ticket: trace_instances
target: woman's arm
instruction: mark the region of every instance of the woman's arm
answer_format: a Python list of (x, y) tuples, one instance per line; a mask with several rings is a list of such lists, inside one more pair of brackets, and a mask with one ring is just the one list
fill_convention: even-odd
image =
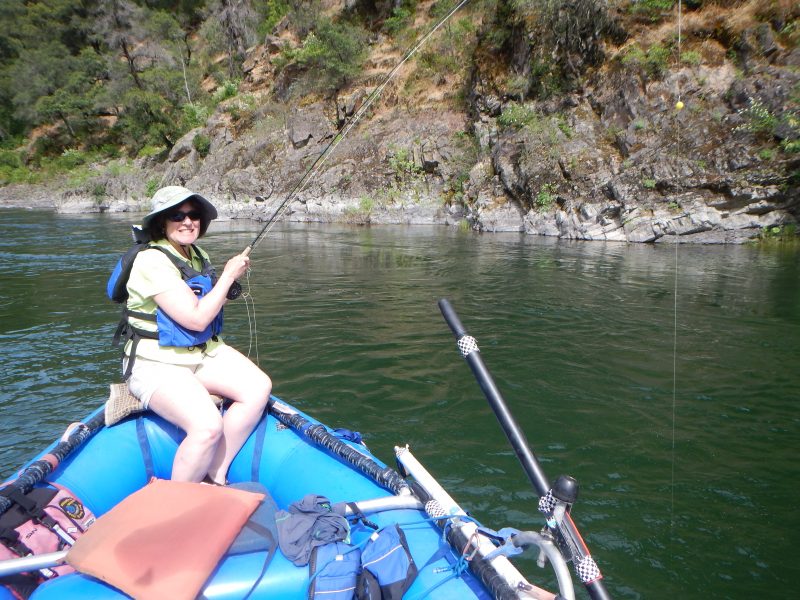
[(227, 301), (226, 295), (233, 282), (243, 275), (249, 266), (250, 262), (249, 256), (241, 255), (236, 255), (229, 260), (220, 276), (211, 291), (202, 298), (197, 297), (188, 285), (180, 287), (157, 294), (153, 298), (160, 309), (175, 321), (184, 327), (193, 331), (203, 331), (213, 320)]

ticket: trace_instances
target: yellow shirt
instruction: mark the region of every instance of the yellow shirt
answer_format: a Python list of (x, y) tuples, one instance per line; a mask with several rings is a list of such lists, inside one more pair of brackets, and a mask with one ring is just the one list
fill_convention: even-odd
[[(155, 314), (158, 307), (153, 297), (161, 293), (174, 290), (186, 285), (179, 270), (161, 250), (147, 249), (139, 253), (134, 262), (127, 285), (128, 294), (127, 309), (131, 311)], [(148, 359), (172, 364), (189, 365), (199, 364), (203, 354), (201, 350), (170, 346), (160, 346), (158, 340), (142, 338), (137, 345), (136, 355)], [(157, 327), (155, 322), (130, 317), (131, 324), (142, 329), (155, 332)], [(208, 256), (200, 249), (201, 256), (190, 249), (192, 267), (199, 272), (202, 268), (202, 258)], [(151, 244), (163, 248), (185, 262), (189, 262), (177, 252), (167, 240), (160, 240)], [(218, 335), (218, 342), (211, 339), (207, 342), (205, 354), (213, 356), (216, 349), (224, 343)], [(124, 352), (129, 355), (132, 341), (128, 341)]]

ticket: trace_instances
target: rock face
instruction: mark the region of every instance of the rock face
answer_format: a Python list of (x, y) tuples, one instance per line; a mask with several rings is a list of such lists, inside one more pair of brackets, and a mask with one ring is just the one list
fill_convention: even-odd
[[(63, 211), (146, 210), (148, 195), (160, 185), (181, 184), (205, 194), (225, 217), (267, 219), (280, 208), (278, 217), (303, 222), (332, 222), (460, 225), (487, 232), (512, 231), (571, 239), (640, 242), (740, 243), (758, 235), (763, 228), (796, 224), (800, 218), (800, 152), (780, 150), (780, 143), (798, 146), (798, 52), (783, 49), (768, 23), (744, 34), (737, 48), (739, 69), (718, 48), (721, 59), (667, 70), (655, 78), (618, 60), (606, 60), (567, 95), (523, 103), (492, 85), (491, 65), (475, 62), (464, 111), (452, 108), (453, 102), (420, 102), (410, 109), (395, 90), (353, 125), (370, 89), (354, 89), (338, 98), (308, 102), (290, 110), (263, 90), (280, 88), (269, 62), (284, 42), (273, 38), (252, 51), (246, 64), (248, 93), (262, 102), (244, 107), (235, 97), (220, 106), (204, 127), (189, 131), (165, 156), (142, 160), (126, 170), (106, 169), (82, 187), (65, 192), (16, 186), (0, 189), (0, 205), (30, 205), (29, 198)], [(509, 65), (530, 64), (526, 43), (515, 43)], [(517, 124), (504, 118), (513, 107), (526, 117)], [(194, 144), (197, 136), (210, 141), (202, 155)], [(773, 120), (768, 132), (758, 120), (766, 113)]]

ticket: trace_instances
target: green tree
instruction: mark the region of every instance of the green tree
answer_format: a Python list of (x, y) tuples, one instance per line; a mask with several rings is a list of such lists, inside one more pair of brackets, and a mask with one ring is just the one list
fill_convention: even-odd
[(360, 28), (346, 23), (336, 23), (324, 17), (318, 23), (315, 29), (307, 35), (301, 48), (288, 53), (287, 57), (298, 65), (304, 68), (308, 78), (316, 88), (329, 93), (339, 89), (360, 72), (365, 54), (365, 34)]

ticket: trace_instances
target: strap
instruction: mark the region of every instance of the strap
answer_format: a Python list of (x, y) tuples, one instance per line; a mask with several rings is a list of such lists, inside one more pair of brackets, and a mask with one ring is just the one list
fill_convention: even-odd
[(272, 534), (268, 529), (254, 523), (247, 525), (257, 530), (271, 541), (270, 547), (266, 555), (261, 571), (259, 575), (247, 593), (243, 596), (242, 600), (247, 600), (256, 589), (265, 575), (268, 567), (275, 553), (278, 546), (277, 541), (273, 538)]
[(260, 481), (260, 477), (259, 468), (261, 463), (268, 418), (268, 414), (266, 410), (257, 426), (255, 433), (255, 445), (251, 468), (251, 477), (252, 481)]
[(176, 256), (163, 247), (157, 246), (149, 246), (152, 248), (159, 250), (164, 253), (181, 273), (185, 281), (199, 275), (207, 276), (211, 278), (212, 284), (216, 283), (216, 274), (214, 268), (210, 263), (193, 243), (191, 247), (195, 254), (200, 258), (202, 266), (200, 271), (195, 270), (191, 265)]
[(346, 504), (351, 510), (357, 521), (359, 521), (364, 525), (369, 528), (375, 530), (379, 529), (379, 526), (375, 523), (367, 518), (355, 502), (347, 502)]
[(147, 481), (150, 481), (155, 475), (150, 444), (149, 441), (142, 416), (138, 416), (136, 420), (137, 437), (146, 469)]
[(6, 527), (0, 527), (0, 542), (10, 550), (21, 557), (32, 555), (33, 553), (19, 538), (19, 533), (14, 529)]
[(499, 555), (509, 557), (521, 554), (525, 548), (518, 547), (513, 544), (512, 538), (520, 533), (518, 529), (507, 527), (496, 531), (486, 527), (478, 526), (477, 532), (487, 537), (495, 543), (502, 542), (493, 550), (484, 556), (484, 560), (490, 561)]

